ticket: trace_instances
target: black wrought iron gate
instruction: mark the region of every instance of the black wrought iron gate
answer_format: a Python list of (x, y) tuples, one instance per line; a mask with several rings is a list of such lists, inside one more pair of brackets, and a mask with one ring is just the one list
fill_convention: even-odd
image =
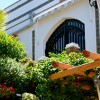
[(46, 56), (48, 56), (48, 52), (52, 52), (56, 53), (56, 54), (61, 52), (61, 51), (65, 49), (66, 44), (73, 42), (79, 44), (79, 45), (82, 51), (83, 50), (85, 49), (85, 27), (84, 23), (81, 22), (81, 21), (74, 19), (68, 19), (64, 21), (53, 33), (50, 37), (46, 44), (46, 51), (45, 49)]

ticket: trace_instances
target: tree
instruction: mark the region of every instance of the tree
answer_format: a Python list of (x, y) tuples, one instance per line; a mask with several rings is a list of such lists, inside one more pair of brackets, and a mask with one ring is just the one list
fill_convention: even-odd
[(16, 58), (17, 61), (20, 59), (25, 57), (26, 55), (26, 51), (24, 49), (24, 45), (20, 42), (18, 40), (16, 36), (16, 38), (10, 35), (6, 35), (8, 34), (6, 33), (4, 28), (6, 16), (7, 15), (3, 12), (5, 11), (0, 10), (0, 56), (6, 57), (5, 56), (12, 58)]
[(0, 31), (3, 31), (4, 29), (5, 21), (6, 15), (3, 10), (0, 10)]

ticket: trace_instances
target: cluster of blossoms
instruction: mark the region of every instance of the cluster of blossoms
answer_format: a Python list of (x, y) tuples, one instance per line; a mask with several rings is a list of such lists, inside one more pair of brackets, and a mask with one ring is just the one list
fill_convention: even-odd
[(0, 98), (8, 96), (15, 94), (15, 89), (13, 87), (7, 86), (4, 84), (0, 84)]
[(29, 93), (23, 93), (22, 96), (22, 100), (39, 100), (38, 96), (37, 98), (36, 95)]

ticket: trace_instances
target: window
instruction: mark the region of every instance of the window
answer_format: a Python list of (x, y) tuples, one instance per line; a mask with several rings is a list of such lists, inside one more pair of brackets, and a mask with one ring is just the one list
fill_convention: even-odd
[(68, 19), (64, 21), (53, 33), (48, 40), (46, 44), (46, 51), (45, 49), (46, 56), (48, 56), (48, 52), (52, 52), (56, 53), (56, 54), (61, 52), (61, 51), (65, 49), (66, 44), (73, 42), (79, 44), (79, 45), (82, 51), (83, 50), (85, 49), (85, 27), (84, 23), (81, 22), (81, 21), (74, 19)]

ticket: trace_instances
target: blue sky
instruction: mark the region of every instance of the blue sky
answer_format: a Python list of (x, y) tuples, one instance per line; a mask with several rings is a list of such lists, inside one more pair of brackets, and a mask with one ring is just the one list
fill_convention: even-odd
[(19, 0), (0, 0), (0, 9), (3, 9), (12, 4), (16, 2), (17, 1)]

